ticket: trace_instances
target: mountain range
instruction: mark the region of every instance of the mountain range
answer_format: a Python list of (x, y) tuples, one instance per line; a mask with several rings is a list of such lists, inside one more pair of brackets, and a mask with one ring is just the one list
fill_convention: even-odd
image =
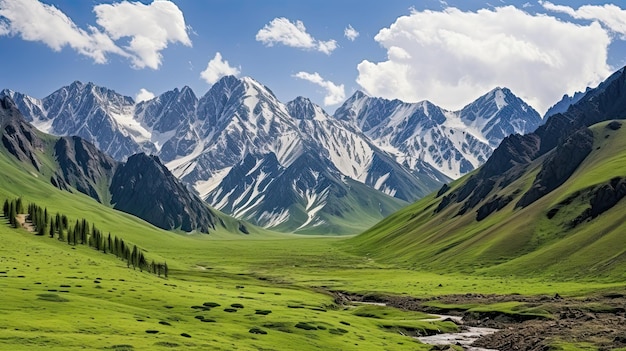
[[(41, 99), (5, 89), (1, 94), (12, 98), (26, 119), (41, 131), (60, 136), (80, 136), (120, 162), (137, 153), (156, 154), (168, 169), (217, 209), (264, 227), (304, 233), (345, 233), (366, 228), (408, 203), (424, 196), (442, 184), (473, 170), (485, 162), (499, 143), (509, 134), (534, 131), (542, 122), (540, 115), (506, 88), (496, 88), (459, 111), (447, 111), (427, 101), (413, 103), (369, 97), (357, 90), (332, 116), (306, 98), (300, 97), (288, 103), (281, 103), (269, 89), (253, 79), (227, 76), (215, 83), (204, 96), (198, 98), (190, 88), (174, 89), (147, 101), (137, 102), (112, 90), (77, 81)], [(356, 228), (348, 224), (358, 217)]]
[[(103, 204), (138, 217), (162, 229), (192, 232), (210, 233), (219, 225), (225, 227), (224, 216), (212, 209), (201, 199), (177, 179), (160, 161), (157, 157), (141, 153), (133, 155), (124, 162), (116, 161), (93, 145), (80, 137), (52, 137), (38, 130), (26, 121), (11, 99), (7, 96), (0, 98), (0, 129), (2, 144), (1, 152), (13, 158), (20, 169), (25, 169), (35, 178), (49, 179), (49, 183), (60, 189), (84, 194)], [(239, 224), (239, 229), (245, 232), (245, 224)]]
[(589, 90), (563, 112), (554, 114), (534, 132), (506, 137), (485, 164), (477, 170), (389, 217), (353, 241), (352, 245), (361, 252), (375, 252), (378, 257), (432, 268), (441, 267), (451, 270), (474, 271), (507, 276), (514, 270), (534, 277), (541, 275), (550, 277), (607, 276), (622, 277), (625, 266), (623, 241), (626, 188), (626, 127), (626, 69), (622, 68), (595, 88)]

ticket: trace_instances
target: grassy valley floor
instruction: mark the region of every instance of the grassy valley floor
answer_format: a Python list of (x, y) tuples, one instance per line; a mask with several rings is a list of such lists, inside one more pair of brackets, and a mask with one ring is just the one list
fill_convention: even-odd
[[(457, 330), (457, 326), (449, 321), (423, 321), (430, 316), (410, 310), (472, 314), (481, 311), (473, 321), (477, 325), (486, 316), (524, 316), (528, 319), (559, 322), (561, 310), (536, 302), (542, 298), (558, 295), (570, 302), (612, 312), (610, 302), (603, 300), (596, 303), (585, 301), (584, 296), (623, 292), (625, 283), (605, 281), (552, 281), (539, 279), (431, 273), (380, 264), (369, 258), (349, 253), (349, 241), (339, 238), (304, 238), (289, 236), (267, 239), (177, 235), (161, 247), (156, 240), (144, 240), (147, 256), (166, 260), (171, 268), (167, 279), (129, 268), (121, 260), (84, 246), (70, 246), (55, 239), (36, 236), (22, 229), (13, 229), (3, 223), (0, 229), (0, 348), (9, 350), (58, 349), (152, 350), (156, 349), (271, 350), (306, 349), (429, 350), (431, 346), (421, 344), (410, 336)], [(548, 335), (547, 345), (566, 350), (595, 349), (582, 335)], [(352, 306), (345, 295), (362, 296), (388, 301), (390, 306)], [(494, 294), (491, 298), (455, 300), (449, 296), (482, 296)], [(419, 304), (397, 303), (403, 299), (419, 299)], [(510, 326), (500, 317), (498, 327)], [(128, 233), (135, 242), (142, 240)], [(121, 228), (116, 234), (125, 237)]]

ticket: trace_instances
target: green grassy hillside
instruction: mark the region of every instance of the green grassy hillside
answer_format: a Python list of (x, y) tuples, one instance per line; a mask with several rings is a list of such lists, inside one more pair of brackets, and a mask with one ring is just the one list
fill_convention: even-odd
[[(391, 216), (349, 242), (355, 251), (388, 262), (418, 268), (446, 272), (474, 272), (487, 274), (540, 276), (561, 279), (592, 278), (626, 279), (626, 220), (626, 201), (622, 200), (599, 217), (571, 228), (567, 225), (589, 206), (588, 191), (617, 177), (626, 177), (626, 128), (611, 131), (604, 122), (592, 127), (594, 138), (593, 150), (567, 181), (555, 190), (525, 208), (514, 208), (521, 195), (530, 188), (547, 155), (534, 161), (524, 174), (503, 189), (495, 188), (482, 202), (496, 196), (510, 196), (514, 198), (508, 205), (481, 221), (477, 221), (475, 209), (458, 216), (460, 204), (450, 205), (438, 214), (434, 212), (442, 198), (431, 195)], [(462, 185), (471, 174), (451, 184), (452, 191)], [(548, 219), (548, 212), (558, 207), (559, 211), (552, 219)], [(568, 205), (562, 203), (569, 198)]]
[(576, 295), (600, 289), (623, 289), (623, 283), (589, 283), (544, 281), (533, 278), (516, 279), (421, 272), (376, 262), (371, 255), (352, 254), (343, 249), (348, 242), (339, 238), (309, 238), (271, 233), (253, 227), (249, 235), (231, 233), (228, 228), (239, 223), (223, 216), (227, 228), (206, 235), (170, 232), (159, 229), (141, 220), (103, 205), (84, 195), (62, 191), (50, 185), (47, 178), (0, 152), (0, 197), (13, 198), (19, 196), (26, 202), (33, 202), (74, 219), (85, 218), (98, 227), (142, 248), (150, 260), (167, 261), (171, 271), (167, 279), (133, 269), (112, 255), (100, 253), (86, 246), (70, 246), (55, 239), (37, 236), (22, 229), (11, 229), (4, 219), (0, 221), (0, 350), (57, 350), (80, 349), (147, 350), (183, 349), (240, 350), (345, 350), (356, 349), (379, 350), (427, 350), (431, 347), (419, 343), (409, 335), (455, 330), (455, 326), (449, 322), (425, 322), (426, 315), (382, 306), (351, 306), (337, 303), (329, 291), (334, 290), (362, 293), (405, 294), (425, 297), (443, 294), (473, 293), (510, 293)]

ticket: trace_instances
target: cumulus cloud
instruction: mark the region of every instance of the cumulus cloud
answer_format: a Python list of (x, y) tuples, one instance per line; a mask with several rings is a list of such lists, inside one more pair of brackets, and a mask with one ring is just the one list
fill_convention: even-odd
[(280, 44), (291, 47), (308, 50), (316, 50), (324, 53), (328, 55), (337, 48), (337, 44), (335, 40), (321, 41), (314, 38), (307, 32), (303, 22), (298, 20), (293, 22), (283, 17), (274, 19), (257, 32), (256, 36), (256, 40), (270, 47), (276, 44)]
[(329, 106), (339, 104), (345, 100), (345, 90), (343, 84), (337, 85), (330, 81), (324, 80), (317, 72), (311, 73), (301, 71), (294, 75), (294, 77), (305, 80), (320, 86), (326, 90), (326, 94), (324, 98), (324, 105)]
[(214, 58), (209, 61), (205, 70), (201, 72), (201, 77), (209, 84), (213, 84), (217, 81), (224, 76), (231, 75), (238, 76), (240, 73), (240, 68), (230, 66), (227, 60), (223, 60), (221, 53), (217, 52), (214, 57)]
[(149, 67), (156, 70), (160, 65), (162, 58), (161, 51), (167, 48), (168, 44), (178, 42), (191, 47), (191, 41), (188, 36), (183, 14), (174, 3), (164, 0), (157, 0), (148, 5), (137, 2), (123, 2), (111, 4), (103, 4), (93, 7), (97, 17), (97, 22), (114, 41), (126, 37), (130, 38), (129, 45), (125, 47), (128, 52), (132, 53), (132, 59), (133, 65), (139, 68)]
[(18, 36), (27, 41), (37, 41), (43, 43), (55, 51), (60, 51), (63, 47), (68, 46), (80, 53), (91, 58), (97, 63), (103, 63), (107, 61), (106, 54), (113, 53), (128, 57), (129, 55), (120, 48), (105, 34), (95, 27), (90, 26), (88, 31), (81, 29), (68, 17), (61, 11), (52, 5), (47, 5), (35, 0), (0, 0), (0, 35), (13, 35)]
[(155, 96), (155, 94), (151, 92), (144, 88), (141, 88), (135, 97), (135, 100), (137, 103), (150, 100), (154, 98)]
[[(67, 46), (99, 63), (106, 63), (108, 54), (116, 54), (130, 59), (134, 67), (139, 68), (149, 67), (156, 70), (160, 65), (162, 58), (160, 52), (171, 43), (179, 42), (185, 45), (191, 45), (182, 13), (177, 6), (169, 1), (156, 0), (149, 5), (145, 5), (138, 2), (123, 2), (110, 5), (98, 5), (93, 8), (97, 18), (96, 23), (101, 27), (87, 26), (87, 30), (78, 27), (71, 19), (55, 6), (44, 4), (36, 0), (0, 0), (0, 35), (10, 35), (19, 36), (24, 40), (42, 42), (56, 52)], [(115, 42), (122, 38), (129, 38), (129, 44), (123, 48)]]
[(574, 8), (568, 6), (556, 5), (547, 1), (541, 1), (539, 2), (546, 10), (564, 13), (576, 19), (597, 20), (611, 31), (619, 34), (622, 39), (626, 39), (626, 11), (613, 4), (597, 5), (584, 5), (575, 10)]
[(360, 33), (356, 30), (350, 25), (344, 29), (344, 36), (351, 41), (353, 41), (358, 37)]
[(607, 32), (597, 23), (579, 25), (562, 21), (550, 16), (529, 14), (512, 6), (490, 9), (482, 9), (475, 12), (465, 12), (452, 7), (441, 11), (412, 11), (410, 15), (399, 17), (389, 28), (382, 28), (374, 39), (387, 50), (387, 60), (382, 62), (362, 61), (358, 66), (358, 84), (371, 95), (410, 101), (428, 100), (450, 109), (457, 109), (470, 102), (480, 93), (489, 91), (496, 86), (506, 86), (542, 113), (560, 98), (564, 92), (572, 93), (598, 83), (612, 72), (607, 63), (607, 52), (611, 39)]

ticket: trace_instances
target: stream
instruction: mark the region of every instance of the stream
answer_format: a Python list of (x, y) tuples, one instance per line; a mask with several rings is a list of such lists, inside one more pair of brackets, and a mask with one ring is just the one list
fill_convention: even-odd
[[(498, 351), (498, 350), (475, 347), (471, 346), (476, 340), (483, 336), (492, 334), (498, 331), (498, 329), (477, 327), (466, 327), (462, 325), (463, 323), (461, 316), (442, 315), (427, 313), (435, 318), (421, 320), (427, 322), (433, 322), (446, 320), (450, 320), (459, 325), (462, 330), (461, 332), (453, 333), (446, 333), (414, 338), (425, 344), (434, 345), (457, 345), (461, 346), (468, 351)], [(383, 306), (388, 306), (384, 303), (356, 302), (359, 304), (369, 304)]]

